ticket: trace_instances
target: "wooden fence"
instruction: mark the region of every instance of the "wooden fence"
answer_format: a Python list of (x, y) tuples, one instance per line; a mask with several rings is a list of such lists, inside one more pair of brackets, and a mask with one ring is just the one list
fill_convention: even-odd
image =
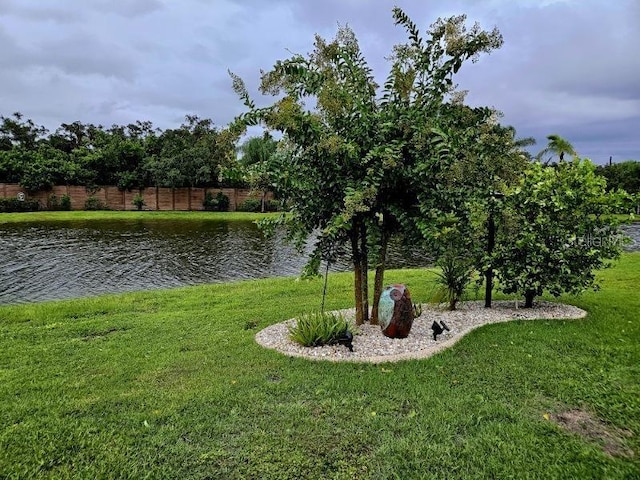
[[(22, 196), (27, 199), (37, 200), (46, 208), (49, 204), (53, 194), (59, 203), (63, 195), (67, 195), (71, 198), (71, 210), (84, 210), (87, 199), (93, 197), (111, 210), (134, 210), (138, 208), (131, 203), (137, 194), (142, 194), (145, 204), (142, 210), (155, 210), (166, 211), (177, 210), (181, 211), (204, 210), (203, 203), (207, 191), (215, 196), (220, 191), (229, 198), (229, 211), (236, 211), (238, 206), (248, 199), (262, 200), (262, 194), (248, 189), (224, 188), (172, 188), (152, 187), (140, 190), (122, 191), (114, 186), (103, 186), (96, 190), (88, 191), (84, 186), (55, 186), (51, 190), (30, 193), (17, 184), (10, 184), (0, 183), (0, 196), (15, 198)], [(265, 201), (273, 199), (273, 195), (269, 192), (265, 197)]]

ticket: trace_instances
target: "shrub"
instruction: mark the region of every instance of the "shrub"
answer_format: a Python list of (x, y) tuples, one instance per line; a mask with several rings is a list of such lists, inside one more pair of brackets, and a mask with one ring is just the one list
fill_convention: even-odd
[(326, 312), (312, 312), (314, 313), (305, 314), (295, 319), (295, 325), (288, 327), (290, 338), (297, 343), (307, 347), (319, 346), (327, 344), (336, 343), (338, 339), (345, 336), (350, 330), (348, 323), (341, 314)]
[(50, 210), (59, 210), (59, 201), (56, 195), (52, 194), (48, 196), (47, 201), (47, 209)]
[(63, 195), (60, 201), (60, 210), (66, 211), (70, 211), (71, 209), (71, 198), (69, 195), (65, 194), (66, 195)]
[(36, 200), (24, 199), (26, 200), (21, 201), (15, 198), (0, 198), (0, 212), (4, 213), (17, 212), (22, 212), (37, 211), (41, 209), (41, 204)]
[(237, 210), (243, 212), (260, 212), (262, 208), (262, 204), (261, 200), (252, 198), (248, 198), (239, 205), (238, 204)]
[(441, 272), (436, 272), (436, 283), (437, 289), (432, 300), (438, 303), (445, 302), (448, 304), (448, 309), (452, 311), (456, 309), (457, 303), (461, 300), (467, 286), (471, 281), (473, 271), (472, 260), (458, 255), (451, 251), (447, 251), (435, 264), (441, 268)]
[(101, 200), (94, 196), (89, 196), (85, 202), (84, 206), (85, 210), (109, 210), (109, 209)]
[(71, 199), (68, 194), (63, 195), (60, 199), (54, 194), (50, 194), (47, 199), (47, 210), (58, 211), (60, 210), (67, 211), (71, 210)]
[(267, 201), (266, 200), (265, 209), (268, 212), (278, 212), (282, 210), (282, 206), (280, 201), (272, 199)]
[(563, 161), (552, 167), (536, 163), (531, 164), (518, 186), (513, 189), (505, 199), (506, 213), (510, 219), (504, 222), (503, 240), (498, 243), (494, 257), (494, 265), (504, 293), (509, 294), (517, 293), (525, 297), (525, 307), (532, 307), (534, 298), (546, 291), (556, 297), (564, 293), (575, 294), (598, 286), (596, 271), (610, 265), (610, 260), (618, 258), (622, 249), (617, 223), (611, 216), (619, 206), (620, 193), (607, 193), (605, 180), (595, 174), (595, 167), (589, 160), (576, 158), (571, 162)]
[(139, 210), (140, 212), (145, 204), (143, 196), (139, 193), (137, 194), (136, 194), (132, 200), (132, 204), (137, 207), (138, 212)]
[(208, 211), (228, 211), (230, 203), (229, 197), (222, 193), (223, 192), (218, 192), (214, 198), (213, 194), (210, 192), (206, 192), (205, 197), (203, 204), (204, 209)]

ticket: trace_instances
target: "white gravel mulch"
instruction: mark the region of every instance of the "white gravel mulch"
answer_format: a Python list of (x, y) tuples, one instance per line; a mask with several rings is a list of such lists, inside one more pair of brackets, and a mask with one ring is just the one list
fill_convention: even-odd
[[(296, 321), (293, 319), (267, 327), (256, 334), (256, 342), (265, 347), (274, 349), (288, 356), (304, 357), (317, 360), (381, 363), (412, 359), (426, 358), (454, 344), (470, 331), (483, 325), (517, 320), (552, 319), (577, 319), (585, 317), (587, 312), (571, 305), (547, 302), (537, 302), (532, 309), (517, 308), (515, 301), (493, 301), (493, 308), (487, 309), (482, 301), (461, 303), (456, 311), (447, 311), (430, 304), (422, 305), (422, 314), (414, 320), (410, 335), (404, 339), (392, 339), (383, 335), (379, 326), (373, 325), (363, 325), (355, 328), (352, 353), (343, 345), (328, 345), (320, 347), (304, 347), (290, 340), (287, 326)], [(434, 321), (444, 321), (451, 331), (444, 331), (434, 342), (431, 326)], [(341, 311), (347, 319), (353, 319), (355, 313), (353, 309)]]

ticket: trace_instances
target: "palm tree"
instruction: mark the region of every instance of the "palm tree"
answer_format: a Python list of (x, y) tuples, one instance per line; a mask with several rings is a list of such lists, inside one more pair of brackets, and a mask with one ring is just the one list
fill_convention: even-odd
[(568, 154), (575, 157), (577, 154), (574, 148), (569, 141), (556, 134), (547, 135), (549, 142), (546, 148), (539, 153), (536, 158), (540, 161), (546, 154), (552, 154), (545, 163), (549, 163), (553, 155), (557, 155), (562, 163), (564, 159), (564, 155)]

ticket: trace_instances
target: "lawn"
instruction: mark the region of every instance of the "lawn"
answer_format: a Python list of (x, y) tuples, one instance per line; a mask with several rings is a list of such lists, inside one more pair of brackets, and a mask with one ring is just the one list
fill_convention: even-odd
[(0, 224), (9, 223), (60, 221), (115, 220), (115, 219), (130, 220), (152, 219), (157, 220), (230, 220), (241, 220), (252, 221), (271, 216), (277, 216), (278, 214), (269, 213), (229, 212), (185, 211), (42, 211), (38, 212), (10, 213), (0, 213)]
[[(587, 319), (570, 321), (523, 321), (485, 326), (471, 333), (450, 349), (429, 359), (388, 364), (339, 364), (288, 358), (257, 345), (253, 338), (258, 329), (319, 307), (323, 281), (299, 281), (287, 278), (214, 285), (0, 308), (0, 478), (220, 478), (228, 479), (371, 478), (541, 478), (640, 478), (640, 295), (640, 254), (626, 254), (615, 268), (602, 272), (603, 290), (563, 299), (589, 311)], [(420, 270), (390, 271), (386, 282), (406, 282), (415, 300), (424, 300), (432, 290), (432, 275)], [(352, 306), (350, 274), (334, 274), (329, 280), (328, 307), (334, 309)], [(581, 419), (578, 426), (568, 421), (571, 417)]]

